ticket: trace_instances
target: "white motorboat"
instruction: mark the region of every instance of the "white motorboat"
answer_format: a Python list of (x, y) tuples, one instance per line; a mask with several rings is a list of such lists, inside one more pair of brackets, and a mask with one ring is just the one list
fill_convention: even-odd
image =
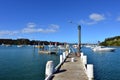
[(64, 46), (60, 45), (57, 47), (62, 50), (65, 50), (66, 48)]
[(78, 45), (73, 45), (73, 46), (76, 50), (78, 47)]
[(23, 45), (17, 45), (17, 47), (23, 47)]
[(89, 45), (84, 46), (87, 48), (91, 48), (93, 46)]
[(54, 45), (48, 45), (48, 47), (54, 47)]
[(115, 51), (115, 48), (106, 47), (102, 46), (97, 46), (93, 48), (93, 51), (106, 52), (104, 51), (110, 52)]

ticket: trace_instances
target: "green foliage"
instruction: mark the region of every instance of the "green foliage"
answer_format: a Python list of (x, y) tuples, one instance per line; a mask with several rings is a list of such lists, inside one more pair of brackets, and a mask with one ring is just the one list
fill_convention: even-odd
[(105, 46), (120, 46), (120, 36), (116, 36), (114, 37), (113, 37), (105, 39), (105, 41), (101, 42), (100, 45)]
[[(49, 45), (51, 43), (53, 45), (55, 45), (56, 42), (49, 41), (51, 42), (45, 41), (38, 41), (34, 40), (30, 41), (29, 39), (22, 39), (24, 38), (15, 40), (9, 39), (0, 39), (0, 46), (1, 44), (12, 45), (39, 45), (37, 44), (41, 45), (45, 44), (43, 45)], [(57, 42), (57, 45), (63, 45), (64, 43)]]

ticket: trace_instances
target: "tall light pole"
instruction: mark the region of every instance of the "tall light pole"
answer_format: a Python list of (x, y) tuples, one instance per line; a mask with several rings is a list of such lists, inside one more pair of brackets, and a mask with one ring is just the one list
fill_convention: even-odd
[[(78, 24), (77, 23), (78, 29), (78, 49), (77, 56), (80, 56), (81, 48), (81, 26)], [(74, 24), (71, 20), (70, 23), (73, 23)]]
[(82, 26), (78, 25), (78, 54), (76, 55), (80, 56), (81, 48), (81, 27)]

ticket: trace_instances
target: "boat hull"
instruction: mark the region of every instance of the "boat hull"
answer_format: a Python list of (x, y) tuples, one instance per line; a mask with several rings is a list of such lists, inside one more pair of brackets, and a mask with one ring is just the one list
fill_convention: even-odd
[(93, 48), (93, 51), (106, 52), (110, 52), (115, 51), (115, 48)]

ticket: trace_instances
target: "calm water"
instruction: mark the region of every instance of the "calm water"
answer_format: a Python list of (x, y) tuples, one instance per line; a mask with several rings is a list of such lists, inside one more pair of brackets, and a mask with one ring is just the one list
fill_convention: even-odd
[(117, 47), (115, 52), (109, 52), (103, 53), (93, 52), (91, 49), (87, 48), (83, 48), (83, 52), (87, 55), (88, 59), (88, 63), (94, 64), (94, 75), (95, 73), (94, 77), (95, 75), (95, 80), (120, 80), (120, 47)]
[(35, 49), (32, 47), (23, 47), (19, 48), (15, 46), (9, 47), (2, 47), (4, 46), (0, 47), (0, 80), (44, 80), (45, 76), (44, 73), (45, 75), (45, 69), (46, 63), (48, 60), (52, 60), (56, 63), (54, 64), (57, 65), (59, 61), (59, 56), (57, 55), (51, 55), (43, 54), (39, 54), (37, 49), (33, 50)]
[[(55, 63), (56, 66), (59, 62), (59, 55), (55, 55), (39, 54), (37, 49), (33, 50), (35, 49), (32, 47), (23, 47), (19, 48), (15, 46), (10, 47), (6, 47), (0, 46), (0, 80), (44, 80), (45, 76), (45, 66), (47, 61), (49, 60), (53, 60)], [(86, 48), (82, 48), (82, 52), (83, 51), (86, 56), (87, 54), (88, 59), (88, 63), (94, 64), (94, 68), (95, 80), (120, 80), (120, 59), (120, 48), (118, 47), (115, 52), (100, 53), (96, 53), (91, 50), (92, 49)]]

